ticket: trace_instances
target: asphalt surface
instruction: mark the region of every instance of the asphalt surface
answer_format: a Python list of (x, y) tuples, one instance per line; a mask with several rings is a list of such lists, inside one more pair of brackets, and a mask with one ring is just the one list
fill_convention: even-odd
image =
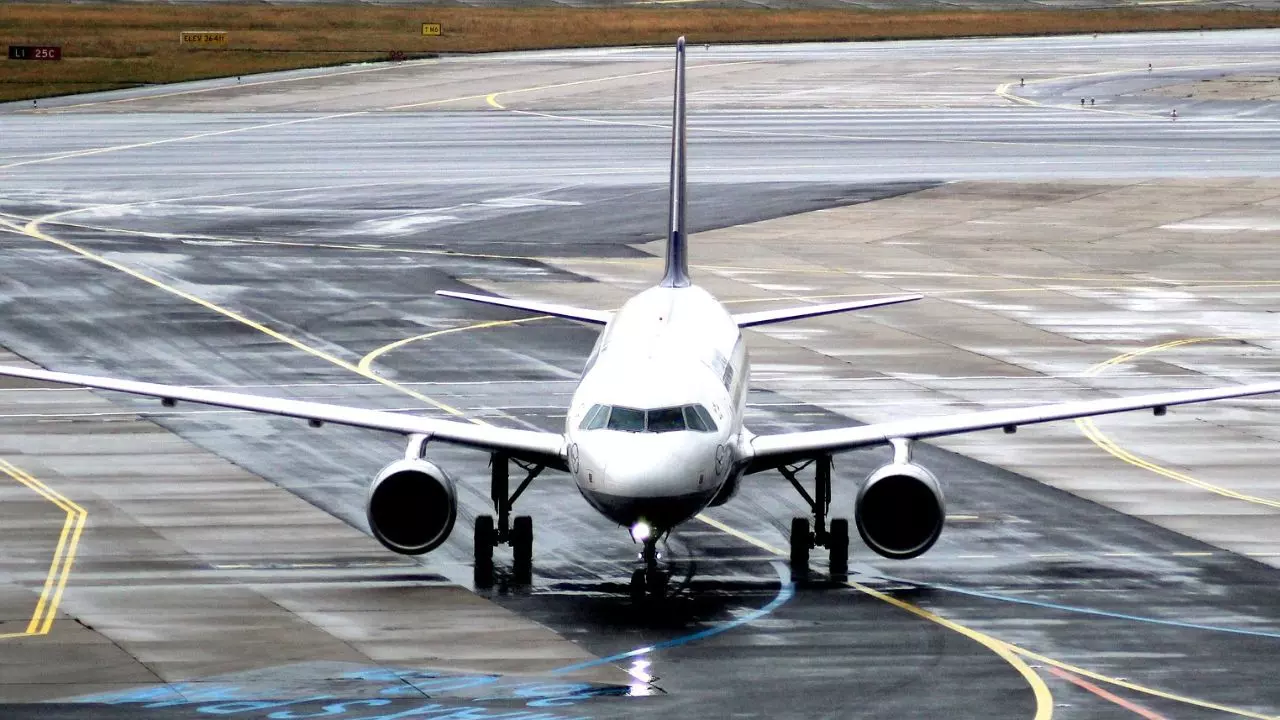
[[(539, 257), (634, 258), (663, 224), (667, 142), (660, 84), (596, 92), (606, 109), (568, 95), (502, 101), (523, 113), (331, 110), (335, 96), (348, 108), (360, 86), (338, 77), (331, 97), (321, 75), (287, 112), (181, 113), (182, 96), (42, 115), (5, 115), (0, 210), (10, 229), (0, 250), (0, 345), (48, 368), (177, 383), (239, 387), (303, 398), (422, 411), (421, 403), (320, 356), (355, 364), (369, 352), (407, 337), (515, 315), (435, 299), (432, 290), (505, 282), (586, 283)], [(1204, 105), (1172, 122), (1158, 106), (1048, 76), (1114, 70), (1144, 88), (1145, 57), (1280, 67), (1273, 32), (1223, 34), (1082, 39), (718, 49), (716, 61), (757, 63), (691, 99), (691, 217), (699, 230), (890, 197), (955, 180), (1274, 176), (1280, 160), (1271, 107)], [(678, 583), (674, 598), (659, 608), (635, 607), (622, 590), (635, 556), (627, 536), (581, 503), (566, 478), (549, 475), (532, 486), (520, 508), (535, 517), (535, 581), (532, 592), (500, 586), (491, 598), (629, 671), (648, 697), (586, 697), (548, 708), (487, 690), (340, 707), (307, 691), (335, 692), (332, 667), (203, 678), (208, 687), (251, 687), (251, 692), (161, 704), (124, 692), (103, 705), (3, 706), (8, 717), (260, 717), (440, 715), (425, 704), (576, 717), (694, 714), (754, 717), (1030, 717), (1045, 706), (1007, 659), (962, 634), (854, 588), (818, 583), (789, 595), (785, 567), (764, 547), (696, 523), (677, 531), (667, 550)], [(1108, 685), (1123, 700), (1177, 718), (1219, 716), (1206, 702), (1274, 715), (1280, 706), (1274, 657), (1280, 623), (1275, 570), (1178, 535), (1005, 471), (937, 449), (921, 448), (920, 459), (946, 478), (957, 518), (934, 551), (909, 564), (885, 564), (855, 544), (855, 580), (1025, 648), (1117, 678), (1136, 674), (1164, 695)], [(551, 322), (442, 336), (377, 359), (376, 372), (481, 419), (554, 430), (595, 333), (571, 322)], [(152, 416), (162, 426), (361, 528), (367, 480), (402, 448), (391, 438), (270, 418), (192, 410)], [(488, 510), (485, 457), (440, 447), (435, 457), (461, 477), (461, 520), (452, 540), (421, 562), (430, 574), (468, 583), (471, 518)], [(775, 544), (803, 505), (783, 479), (759, 475), (714, 519)], [(765, 390), (754, 393), (750, 425), (759, 431), (830, 426), (848, 421), (822, 408)], [(859, 107), (857, 89), (817, 70), (858, 74), (859, 62), (937, 89), (936, 104), (905, 91), (887, 106)], [(1043, 669), (1055, 717), (1130, 717), (1134, 711)], [(1025, 106), (994, 96), (992, 79), (1014, 83), (1024, 57), (1030, 82), (1007, 91), (1031, 103), (1068, 105), (1083, 88), (1130, 115)], [(844, 516), (858, 483), (885, 455), (870, 451), (839, 459), (836, 494)], [(580, 73), (605, 53), (533, 55), (528, 62)], [(237, 312), (296, 341), (288, 346), (179, 292)], [(270, 104), (282, 95), (226, 88), (231, 103)], [(475, 61), (500, 78), (519, 57)], [(393, 106), (376, 83), (366, 87), (371, 110)], [(636, 51), (620, 62), (650, 64), (667, 51)], [(773, 70), (782, 76), (739, 94), (743, 82)], [(370, 690), (347, 684), (338, 697), (365, 697)], [(125, 410), (156, 407), (119, 398)]]

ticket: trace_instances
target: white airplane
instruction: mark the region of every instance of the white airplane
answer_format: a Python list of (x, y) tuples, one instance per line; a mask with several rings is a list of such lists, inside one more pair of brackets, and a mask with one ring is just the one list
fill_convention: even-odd
[[(677, 41), (670, 191), (670, 218), (665, 275), (658, 285), (637, 295), (616, 312), (441, 291), (439, 295), (533, 312), (604, 326), (572, 398), (563, 433), (523, 430), (257, 395), (0, 366), (2, 375), (161, 398), (166, 407), (182, 401), (304, 419), (316, 428), (328, 422), (407, 435), (406, 455), (381, 469), (368, 490), (367, 517), (373, 535), (389, 549), (404, 554), (426, 554), (449, 538), (457, 513), (456, 485), (450, 475), (425, 458), (432, 442), (449, 443), (488, 452), (492, 457), (491, 490), (497, 516), (478, 516), (474, 527), (476, 584), (493, 582), (493, 547), (503, 543), (512, 546), (514, 581), (528, 583), (531, 578), (533, 524), (527, 515), (510, 519), (511, 508), (530, 481), (546, 468), (568, 471), (585, 499), (603, 515), (629, 529), (634, 542), (641, 543), (644, 567), (632, 574), (633, 595), (663, 594), (667, 579), (658, 562), (657, 544), (662, 536), (706, 508), (726, 503), (740, 489), (744, 475), (775, 469), (786, 477), (811, 506), (813, 518), (793, 518), (789, 543), (793, 575), (805, 575), (812, 547), (828, 548), (832, 576), (847, 573), (848, 520), (829, 519), (832, 455), (860, 448), (892, 445), (894, 459), (869, 475), (857, 494), (852, 513), (860, 536), (874, 552), (891, 559), (910, 559), (927, 551), (941, 535), (945, 517), (943, 492), (934, 474), (911, 459), (912, 441), (997, 428), (1011, 434), (1021, 425), (1144, 409), (1163, 415), (1168, 406), (1280, 392), (1277, 382), (955, 414), (828, 430), (757, 436), (744, 427), (749, 361), (742, 328), (917, 300), (922, 296), (910, 295), (733, 315), (689, 279), (685, 216), (685, 43)], [(512, 462), (527, 473), (522, 483), (510, 493), (509, 473)], [(812, 464), (815, 490), (809, 494), (796, 474)]]

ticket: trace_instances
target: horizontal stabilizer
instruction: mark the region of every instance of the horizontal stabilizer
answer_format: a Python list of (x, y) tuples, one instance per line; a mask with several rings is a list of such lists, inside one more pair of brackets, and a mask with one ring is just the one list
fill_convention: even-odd
[(922, 299), (922, 295), (914, 294), (857, 301), (803, 306), (784, 309), (737, 314), (732, 317), (739, 327), (745, 328), (825, 315), (865, 309), (901, 303)]
[(524, 310), (534, 313), (570, 319), (593, 324), (604, 325), (612, 319), (613, 312), (585, 309), (563, 305), (533, 301), (527, 301), (449, 291), (436, 291), (436, 295), (484, 304)]

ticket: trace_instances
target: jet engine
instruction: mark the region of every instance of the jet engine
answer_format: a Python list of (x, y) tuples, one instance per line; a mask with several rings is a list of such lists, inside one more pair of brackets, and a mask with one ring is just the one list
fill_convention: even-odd
[(927, 469), (910, 462), (896, 462), (881, 467), (870, 475), (858, 493), (855, 506), (855, 523), (864, 542), (876, 553), (891, 559), (910, 559), (925, 553), (940, 536), (945, 521), (945, 502), (939, 482)]
[(433, 464), (421, 459), (406, 458), (393, 462), (380, 471), (370, 487), (367, 500), (367, 518), (373, 534), (385, 547), (400, 554), (417, 555), (431, 551), (447, 539), (454, 525), (457, 512), (457, 499), (454, 481), (443, 471)]

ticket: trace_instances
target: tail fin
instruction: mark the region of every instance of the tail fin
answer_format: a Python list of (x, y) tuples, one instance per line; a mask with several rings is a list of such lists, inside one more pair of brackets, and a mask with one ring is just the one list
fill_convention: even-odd
[(687, 287), (692, 284), (688, 272), (686, 221), (686, 140), (685, 107), (685, 37), (679, 37), (676, 46), (676, 66), (673, 108), (670, 189), (669, 229), (665, 274), (660, 284), (664, 287)]

